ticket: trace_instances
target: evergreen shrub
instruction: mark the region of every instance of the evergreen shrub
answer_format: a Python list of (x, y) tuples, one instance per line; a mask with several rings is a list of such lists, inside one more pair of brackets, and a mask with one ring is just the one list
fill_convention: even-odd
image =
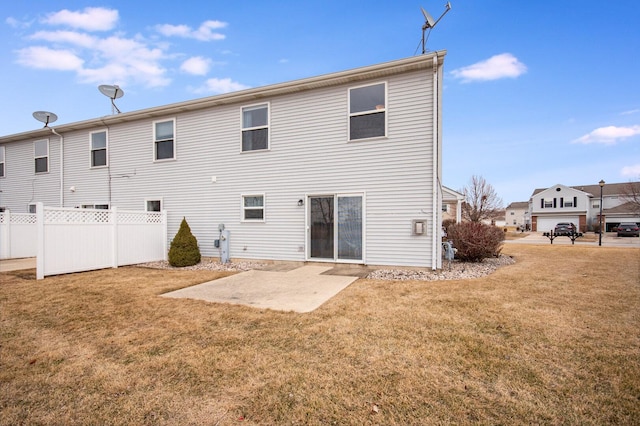
[(176, 235), (172, 241), (168, 255), (170, 265), (176, 267), (182, 267), (195, 265), (199, 263), (201, 259), (201, 255), (196, 238), (192, 233), (190, 228), (185, 218), (183, 218), (179, 229)]

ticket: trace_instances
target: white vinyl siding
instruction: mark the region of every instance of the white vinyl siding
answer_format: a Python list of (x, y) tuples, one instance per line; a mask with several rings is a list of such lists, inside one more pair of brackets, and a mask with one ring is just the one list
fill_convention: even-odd
[[(69, 208), (92, 200), (108, 202), (113, 208), (138, 210), (149, 200), (162, 200), (162, 208), (168, 212), (168, 240), (173, 239), (184, 216), (196, 237), (203, 256), (217, 257), (220, 253), (213, 245), (219, 235), (218, 226), (222, 224), (230, 231), (230, 258), (305, 260), (307, 203), (299, 207), (298, 200), (317, 194), (364, 194), (364, 262), (375, 265), (394, 265), (431, 266), (433, 208), (442, 207), (432, 199), (433, 169), (433, 75), (431, 68), (385, 75), (385, 137), (366, 138), (366, 143), (349, 143), (349, 90), (381, 83), (380, 77), (358, 83), (349, 82), (269, 97), (257, 105), (243, 100), (235, 103), (182, 112), (169, 119), (154, 121), (149, 118), (110, 124), (108, 132), (109, 167), (87, 170), (87, 134), (100, 128), (65, 132), (64, 204)], [(242, 108), (268, 106), (267, 126), (269, 151), (254, 155), (241, 152)], [(175, 158), (178, 136), (180, 144), (180, 159), (159, 165), (155, 160), (156, 123), (172, 121)], [(264, 221), (242, 221), (242, 195), (264, 195)], [(37, 183), (33, 200), (56, 205), (60, 182), (53, 178), (48, 189), (54, 200), (42, 200)], [(412, 220), (426, 220), (428, 232), (423, 236), (412, 236)], [(33, 195), (29, 193), (16, 201), (24, 209)], [(59, 150), (51, 144), (52, 161)], [(11, 178), (14, 173), (14, 157), (11, 161)], [(74, 185), (77, 192), (68, 191)]]

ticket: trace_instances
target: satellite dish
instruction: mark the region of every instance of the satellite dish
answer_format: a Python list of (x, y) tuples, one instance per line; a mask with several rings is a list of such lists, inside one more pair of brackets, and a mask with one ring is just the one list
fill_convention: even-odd
[(421, 8), (422, 13), (425, 19), (425, 22), (422, 27), (422, 54), (424, 54), (426, 50), (425, 49), (425, 32), (428, 28), (430, 30), (434, 28), (437, 24), (451, 8), (451, 3), (447, 2), (445, 6), (445, 10), (441, 16), (435, 21), (432, 16), (423, 8)]
[(58, 118), (58, 116), (54, 113), (46, 111), (37, 111), (32, 114), (35, 119), (45, 124), (44, 127), (48, 127), (48, 124), (51, 123), (55, 122)]
[(114, 102), (114, 100), (120, 98), (124, 95), (124, 91), (117, 85), (101, 85), (97, 87), (101, 93), (111, 99), (112, 109), (112, 115), (116, 110), (118, 113), (122, 113), (117, 107)]

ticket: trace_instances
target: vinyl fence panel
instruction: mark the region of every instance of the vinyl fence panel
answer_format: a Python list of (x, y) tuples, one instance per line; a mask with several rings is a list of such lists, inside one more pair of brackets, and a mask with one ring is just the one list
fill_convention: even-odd
[(49, 275), (78, 272), (160, 260), (167, 260), (167, 245), (166, 212), (144, 212), (122, 211), (115, 208), (111, 210), (101, 210), (45, 207), (39, 203), (37, 209), (38, 245), (37, 278), (41, 279)]
[(37, 253), (37, 241), (36, 214), (18, 214), (5, 211), (0, 214), (0, 259), (35, 257)]

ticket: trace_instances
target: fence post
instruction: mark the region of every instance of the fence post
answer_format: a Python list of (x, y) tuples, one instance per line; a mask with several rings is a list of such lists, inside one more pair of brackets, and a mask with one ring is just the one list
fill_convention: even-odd
[(112, 268), (117, 268), (118, 266), (118, 218), (118, 214), (117, 207), (112, 207), (111, 212), (111, 230), (112, 236), (111, 234), (112, 254)]
[(5, 214), (6, 214), (5, 218), (6, 222), (5, 224), (5, 228), (7, 231), (5, 236), (7, 249), (6, 252), (7, 258), (10, 259), (12, 258), (11, 252), (12, 250), (11, 245), (11, 211), (6, 209)]
[(36, 202), (36, 215), (37, 237), (37, 269), (36, 274), (38, 280), (43, 279), (45, 275), (44, 267), (45, 263), (45, 257), (44, 259), (45, 251), (44, 247), (45, 241), (44, 206), (42, 202)]
[(163, 260), (166, 261), (168, 260), (168, 227), (167, 212), (166, 210), (162, 210), (163, 238)]

